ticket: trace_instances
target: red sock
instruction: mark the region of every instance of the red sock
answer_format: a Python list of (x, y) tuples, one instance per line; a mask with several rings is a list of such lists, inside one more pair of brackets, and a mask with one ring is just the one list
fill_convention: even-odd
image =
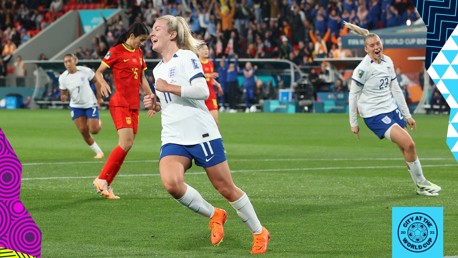
[(114, 179), (121, 167), (127, 154), (127, 152), (123, 150), (120, 146), (116, 146), (110, 154), (98, 178), (101, 179), (107, 180), (107, 183), (109, 186)]

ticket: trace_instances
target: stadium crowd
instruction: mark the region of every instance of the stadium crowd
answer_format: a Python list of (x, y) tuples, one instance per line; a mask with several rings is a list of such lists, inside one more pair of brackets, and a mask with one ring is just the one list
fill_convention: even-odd
[[(158, 0), (117, 0), (113, 1), (101, 0), (46, 0), (34, 1), (28, 0), (10, 1), (2, 0), (0, 12), (0, 34), (2, 45), (2, 56), (9, 55), (19, 46), (44, 29), (69, 10), (81, 8), (123, 8), (129, 19), (129, 25), (136, 21), (142, 21), (151, 26), (157, 17), (165, 14), (180, 15), (188, 21), (195, 36), (207, 41), (212, 54), (216, 57), (233, 54), (243, 58), (277, 58), (288, 59), (299, 65), (306, 63), (316, 57), (344, 57), (349, 55), (348, 51), (342, 51), (339, 45), (339, 38), (348, 32), (342, 27), (342, 21), (348, 21), (370, 30), (405, 24), (407, 20), (416, 21), (419, 17), (412, 2), (408, 0), (285, 0)], [(126, 27), (119, 18), (107, 21), (106, 33), (95, 38), (92, 48), (78, 50), (79, 57), (86, 59), (100, 59)], [(156, 58), (148, 42), (144, 47), (146, 58)]]
[[(105, 20), (105, 33), (92, 38), (92, 46), (87, 48), (79, 47), (75, 54), (80, 59), (94, 59), (99, 60), (104, 57), (108, 50), (127, 27), (137, 21), (143, 22), (151, 27), (158, 17), (167, 14), (183, 16), (189, 24), (194, 37), (206, 40), (212, 57), (217, 58), (226, 57), (287, 59), (302, 67), (312, 64), (315, 57), (345, 58), (356, 54), (341, 48), (340, 38), (348, 32), (343, 24), (343, 20), (371, 30), (413, 23), (420, 18), (411, 0), (238, 0), (116, 0), (112, 1), (102, 0), (42, 0), (36, 1), (26, 0), (10, 1), (2, 0), (0, 12), (0, 33), (2, 56), (0, 77), (4, 78), (9, 73), (14, 73), (14, 67), (8, 57), (22, 44), (34, 36), (69, 10), (114, 8), (123, 10), (129, 24), (124, 24), (120, 15)], [(159, 58), (158, 54), (152, 51), (151, 42), (147, 40), (143, 48), (146, 59)], [(311, 78), (317, 77), (318, 84), (321, 80), (325, 86), (329, 78), (319, 69), (310, 71)], [(48, 59), (41, 54), (36, 59), (43, 60)], [(148, 76), (149, 82), (154, 79)], [(346, 91), (346, 82), (343, 87)]]

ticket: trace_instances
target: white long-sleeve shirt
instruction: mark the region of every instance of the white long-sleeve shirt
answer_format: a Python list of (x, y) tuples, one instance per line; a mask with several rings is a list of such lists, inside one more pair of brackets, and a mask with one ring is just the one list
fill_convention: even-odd
[[(208, 97), (208, 88), (204, 79), (204, 75), (201, 64), (198, 58), (192, 51), (186, 50), (178, 50), (170, 61), (166, 63), (161, 62), (153, 69), (154, 78), (166, 80), (169, 84), (177, 85), (182, 87), (180, 96), (167, 92), (155, 91), (160, 100), (161, 106), (162, 131), (161, 135), (162, 145), (169, 143), (173, 143), (181, 145), (193, 145), (216, 139), (221, 138), (217, 125), (205, 104), (205, 98)], [(190, 87), (202, 87), (207, 91), (200, 93), (201, 89), (190, 89)], [(196, 83), (201, 79), (203, 83)], [(203, 97), (198, 99), (197, 95)]]
[(373, 61), (367, 54), (355, 69), (352, 76), (352, 82), (350, 86), (349, 107), (350, 122), (351, 126), (357, 126), (357, 110), (362, 118), (368, 118), (381, 114), (390, 112), (399, 107), (404, 117), (407, 119), (411, 117), (409, 110), (396, 78), (393, 62), (388, 56), (384, 55), (380, 64)]

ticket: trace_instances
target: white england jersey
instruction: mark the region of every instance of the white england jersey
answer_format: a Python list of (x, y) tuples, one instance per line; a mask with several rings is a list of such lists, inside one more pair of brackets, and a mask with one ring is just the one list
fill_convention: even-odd
[(357, 103), (358, 110), (361, 117), (366, 118), (375, 116), (379, 114), (391, 112), (397, 108), (397, 106), (391, 91), (391, 81), (396, 80), (396, 76), (393, 63), (389, 57), (384, 55), (380, 64), (373, 61), (367, 54), (354, 71), (351, 79), (356, 82), (359, 87), (363, 87), (358, 98)]
[(70, 101), (70, 107), (79, 108), (89, 108), (93, 107), (97, 105), (97, 100), (92, 89), (91, 88), (89, 82), (94, 78), (95, 74), (90, 68), (82, 66), (77, 66), (77, 71), (74, 73), (70, 73), (66, 71), (59, 76), (59, 88), (62, 90), (68, 90), (71, 98)]
[[(204, 100), (200, 100), (185, 98), (166, 92), (161, 92), (156, 89), (156, 94), (159, 98), (161, 103), (161, 109), (162, 131), (161, 135), (162, 145), (169, 143), (184, 145), (192, 145), (216, 139), (221, 138), (217, 125), (205, 104)], [(161, 62), (154, 68), (153, 73), (155, 79), (162, 79), (171, 84), (183, 87), (191, 87), (191, 81), (196, 78), (204, 76), (201, 64), (198, 58), (192, 51), (186, 50), (178, 50), (170, 61), (166, 63)]]

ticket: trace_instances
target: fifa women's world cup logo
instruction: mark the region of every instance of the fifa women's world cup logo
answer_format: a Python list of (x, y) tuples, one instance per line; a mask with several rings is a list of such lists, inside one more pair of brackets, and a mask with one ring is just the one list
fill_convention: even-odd
[(403, 247), (409, 251), (418, 253), (426, 251), (432, 247), (436, 241), (438, 236), (438, 230), (437, 226), (435, 222), (431, 217), (426, 214), (420, 212), (416, 212), (408, 215), (403, 218), (399, 224), (397, 233), (399, 241)]

